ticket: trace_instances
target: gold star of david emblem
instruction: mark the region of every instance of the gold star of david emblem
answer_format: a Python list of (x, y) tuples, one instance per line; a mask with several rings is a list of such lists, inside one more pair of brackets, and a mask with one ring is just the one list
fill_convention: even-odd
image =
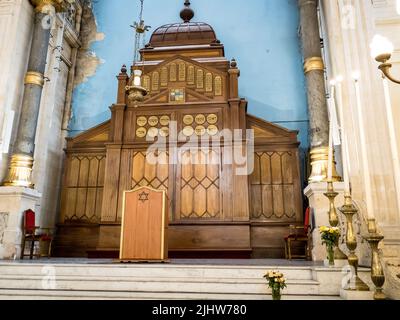
[(150, 194), (143, 191), (140, 195), (139, 193), (139, 201), (142, 201), (143, 203), (149, 200), (148, 197), (149, 195)]

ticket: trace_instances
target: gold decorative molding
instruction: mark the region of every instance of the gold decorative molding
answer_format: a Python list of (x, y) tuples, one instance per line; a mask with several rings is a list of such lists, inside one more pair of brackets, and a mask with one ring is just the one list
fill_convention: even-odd
[(41, 12), (45, 13), (47, 12), (46, 7), (50, 6), (54, 8), (56, 12), (61, 12), (65, 11), (68, 7), (68, 5), (74, 2), (76, 0), (30, 0), (31, 4), (35, 7), (35, 11), (37, 12)]
[(18, 154), (14, 154), (11, 159), (7, 177), (2, 185), (7, 186), (33, 188), (33, 184), (31, 178), (34, 158), (29, 155)]
[(304, 73), (306, 74), (310, 72), (315, 70), (322, 71), (324, 70), (324, 63), (321, 57), (311, 57), (307, 59), (306, 59), (304, 63)]
[(42, 87), (44, 86), (44, 75), (38, 72), (30, 71), (28, 71), (25, 76), (24, 84), (33, 84)]
[[(329, 147), (318, 147), (320, 148), (315, 148), (311, 150), (310, 154), (311, 170), (311, 174), (309, 178), (309, 183), (314, 183), (323, 182), (327, 181), (328, 173)], [(335, 160), (334, 159), (333, 168), (333, 179), (332, 177), (333, 182), (341, 181), (341, 177), (337, 173)]]

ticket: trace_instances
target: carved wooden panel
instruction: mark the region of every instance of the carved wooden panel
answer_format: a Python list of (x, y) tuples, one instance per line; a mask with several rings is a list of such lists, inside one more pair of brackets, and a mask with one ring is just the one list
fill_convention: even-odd
[(194, 66), (190, 66), (188, 67), (187, 76), (187, 83), (190, 85), (194, 85), (195, 83), (195, 70)]
[(170, 66), (170, 81), (174, 82), (177, 81), (177, 67), (176, 63), (171, 63)]
[(143, 86), (148, 92), (151, 88), (150, 84), (151, 82), (150, 77), (148, 76), (144, 76), (143, 79)]
[(293, 177), (293, 161), (298, 161), (292, 152), (259, 152), (255, 153), (254, 173), (249, 177), (250, 199), (250, 204), (251, 218), (255, 220), (263, 220), (290, 221), (296, 218), (297, 206), (295, 197), (294, 196), (296, 191), (295, 184)]
[(76, 155), (69, 158), (67, 162), (68, 170), (68, 174), (64, 191), (65, 193), (65, 203), (62, 203), (62, 215), (64, 218), (64, 222), (77, 221), (83, 221), (95, 223), (100, 221), (104, 182), (105, 168), (106, 160), (104, 155)]
[(152, 79), (152, 90), (154, 91), (158, 91), (159, 89), (159, 73), (157, 72), (153, 72)]
[(162, 69), (161, 67), (161, 72), (160, 81), (161, 83), (160, 82), (161, 87), (166, 87), (168, 84), (168, 69), (167, 67), (163, 67)]
[(212, 92), (213, 90), (213, 77), (212, 73), (207, 73), (206, 76), (205, 87), (205, 91), (208, 92)]
[(215, 89), (215, 95), (218, 96), (222, 96), (223, 92), (222, 85), (222, 77), (218, 76), (216, 77), (215, 78), (215, 83), (214, 81)]
[(222, 217), (221, 199), (220, 190), (220, 153), (216, 150), (209, 150), (193, 149), (181, 153), (179, 166), (180, 178), (179, 176), (180, 185), (178, 194), (180, 198), (179, 205), (180, 206), (179, 215), (179, 219), (217, 219)]
[(204, 87), (204, 71), (202, 69), (198, 69), (197, 71), (196, 80), (196, 85), (197, 89), (203, 89)]
[(179, 70), (178, 75), (179, 81), (186, 81), (186, 64), (184, 62), (180, 62), (179, 65)]
[(168, 152), (160, 152), (156, 154), (158, 161), (151, 161), (154, 159), (147, 158), (147, 155), (145, 151), (137, 152), (133, 153), (132, 166), (132, 189), (145, 186), (151, 187), (155, 189), (162, 190), (166, 190), (168, 195), (169, 167), (169, 156)]

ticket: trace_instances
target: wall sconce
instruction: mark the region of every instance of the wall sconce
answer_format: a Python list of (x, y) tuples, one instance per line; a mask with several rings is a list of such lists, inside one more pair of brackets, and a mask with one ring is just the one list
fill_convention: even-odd
[(394, 51), (394, 47), (391, 41), (384, 37), (377, 34), (373, 39), (373, 40), (370, 46), (371, 48), (371, 55), (376, 61), (380, 63), (379, 68), (385, 76), (391, 81), (395, 83), (400, 84), (400, 80), (395, 79), (390, 72), (392, 65), (389, 61)]

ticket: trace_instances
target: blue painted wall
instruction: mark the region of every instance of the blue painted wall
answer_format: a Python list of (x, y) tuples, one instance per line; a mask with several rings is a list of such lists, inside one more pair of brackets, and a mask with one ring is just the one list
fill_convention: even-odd
[[(296, 0), (258, 0), (254, 1), (234, 0), (192, 0), (192, 7), (195, 11), (196, 15), (193, 21), (203, 21), (213, 26), (218, 37), (225, 46), (227, 59), (235, 57), (241, 70), (240, 87), (240, 95), (249, 101), (249, 112), (268, 121), (274, 122), (290, 129), (299, 129), (303, 150), (308, 147), (308, 120), (305, 87), (299, 38), (297, 33), (299, 21), (299, 14)], [(95, 75), (75, 89), (73, 99), (73, 118), (70, 125), (72, 135), (88, 129), (110, 118), (109, 106), (115, 102), (117, 86), (115, 78), (122, 64), (131, 65), (134, 43), (131, 23), (138, 18), (139, 0), (98, 0), (93, 3), (99, 31), (105, 34), (104, 41), (93, 43), (92, 50), (104, 62), (99, 67)], [(184, 0), (145, 0), (145, 21), (152, 26), (152, 30), (161, 25), (180, 21), (179, 13), (183, 5)]]

